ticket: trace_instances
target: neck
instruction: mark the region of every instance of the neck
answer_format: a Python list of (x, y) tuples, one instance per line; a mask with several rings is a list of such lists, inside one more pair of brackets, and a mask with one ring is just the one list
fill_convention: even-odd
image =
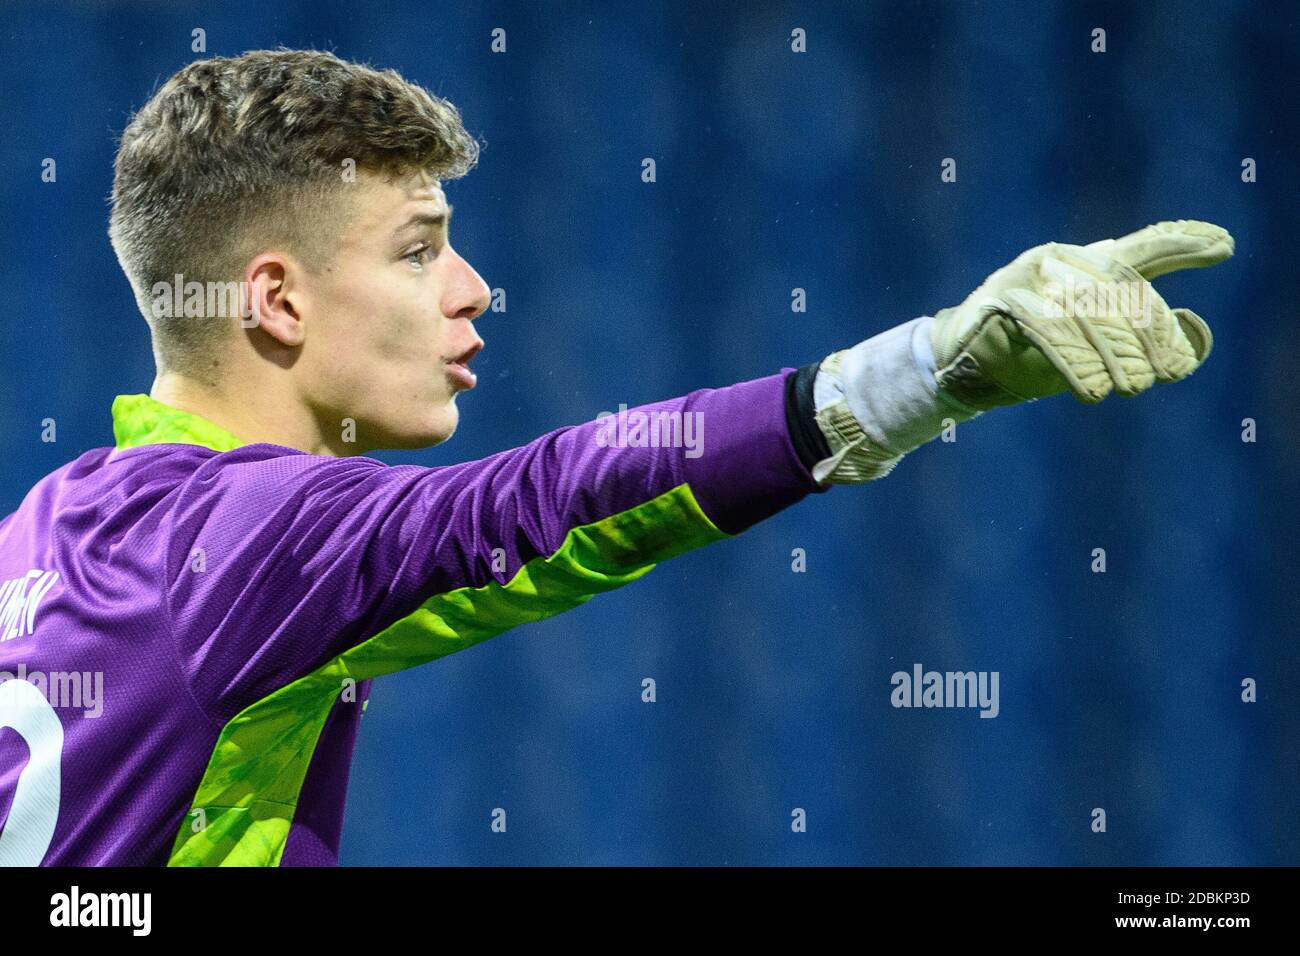
[(288, 382), (278, 388), (270, 382), (239, 386), (226, 382), (203, 382), (174, 371), (158, 372), (150, 393), (155, 400), (206, 419), (248, 443), (266, 442), (293, 448), (312, 454), (340, 457), (345, 453), (325, 435), (311, 410), (299, 396), (287, 388)]

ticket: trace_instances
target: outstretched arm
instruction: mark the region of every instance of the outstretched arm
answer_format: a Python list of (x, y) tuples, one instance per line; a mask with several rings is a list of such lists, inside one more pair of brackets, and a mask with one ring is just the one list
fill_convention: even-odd
[[(516, 626), (556, 614), (636, 579), (665, 559), (745, 529), (813, 492), (822, 491), (795, 450), (788, 422), (787, 383), (791, 371), (625, 410), (623, 414), (553, 430), (529, 443), (482, 459), (443, 467), (387, 466), (372, 459), (318, 457), (255, 444), (214, 456), (197, 469), (177, 496), (166, 524), (168, 610), (187, 675), (215, 721), (224, 722), (246, 706), (344, 654), (352, 677), (360, 680), (434, 660)], [(201, 572), (194, 569), (192, 557), (200, 548), (206, 559)]]
[[(745, 529), (833, 483), (871, 480), (888, 473), (906, 452), (940, 433), (946, 420), (962, 421), (998, 406), (1071, 390), (1083, 401), (1097, 401), (1112, 389), (1128, 395), (1190, 374), (1209, 352), (1209, 330), (1192, 312), (1169, 309), (1146, 281), (1165, 270), (1220, 261), (1232, 252), (1228, 233), (1204, 223), (1171, 223), (1089, 248), (1049, 243), (1029, 251), (993, 276), (960, 306), (907, 322), (806, 368), (645, 405), (614, 417), (557, 429), (525, 445), (476, 461), (439, 468), (387, 467), (374, 460), (318, 458), (258, 444), (217, 456), (197, 470), (169, 520), (168, 607), (187, 676), (215, 720), (227, 720), (248, 704), (332, 661), (357, 680), (425, 663), (523, 624), (551, 616), (639, 578), (661, 561)], [(1134, 283), (1134, 307), (1108, 311), (1095, 305), (1113, 282)], [(208, 557), (204, 573), (193, 572), (188, 558), (200, 546)]]

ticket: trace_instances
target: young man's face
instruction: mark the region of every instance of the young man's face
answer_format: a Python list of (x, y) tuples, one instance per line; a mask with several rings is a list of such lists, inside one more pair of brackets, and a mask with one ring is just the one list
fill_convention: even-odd
[(475, 270), (451, 248), (448, 233), (451, 210), (437, 181), (417, 173), (390, 183), (380, 176), (360, 171), (351, 188), (352, 215), (340, 236), (334, 259), (323, 271), (303, 277), (299, 300), (306, 334), (295, 369), (326, 432), (350, 419), (356, 422), (356, 444), (344, 449), (359, 453), (378, 448), (420, 448), (448, 439), (458, 424), (457, 393), (474, 385), (474, 373), (464, 367), (484, 345), (472, 322), (489, 306), (490, 290)]

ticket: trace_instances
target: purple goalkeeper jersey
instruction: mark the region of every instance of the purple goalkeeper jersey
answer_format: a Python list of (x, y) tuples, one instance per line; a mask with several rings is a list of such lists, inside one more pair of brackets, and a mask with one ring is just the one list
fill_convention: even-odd
[(366, 457), (329, 458), (270, 444), (246, 444), (211, 422), (140, 395), (119, 396), (112, 405), (116, 447), (91, 450), (43, 479), (0, 524), (0, 865), (331, 865), (337, 863), (347, 778), (371, 679), (437, 659), (524, 623), (549, 617), (644, 575), (662, 560), (739, 532), (825, 486), (816, 483), (794, 449), (785, 417), (785, 370), (775, 375), (622, 411), (618, 415), (555, 430), (517, 449), (446, 467), (390, 466)]

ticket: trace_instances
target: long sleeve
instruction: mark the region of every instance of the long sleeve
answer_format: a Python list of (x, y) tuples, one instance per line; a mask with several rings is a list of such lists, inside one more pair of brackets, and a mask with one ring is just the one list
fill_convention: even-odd
[(167, 609), (183, 666), (196, 698), (217, 722), (336, 659), (358, 680), (418, 665), (523, 624), (556, 614), (634, 580), (674, 555), (735, 534), (826, 487), (817, 484), (795, 450), (787, 417), (787, 380), (796, 370), (621, 411), (612, 417), (556, 429), (523, 446), (471, 462), (436, 468), (389, 466), (368, 458), (333, 459), (255, 444), (209, 457), (172, 497), (166, 532)]

